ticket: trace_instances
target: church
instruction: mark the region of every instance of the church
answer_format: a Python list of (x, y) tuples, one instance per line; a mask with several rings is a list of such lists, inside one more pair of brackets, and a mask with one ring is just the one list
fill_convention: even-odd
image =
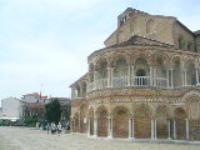
[(192, 31), (176, 18), (172, 16), (154, 15), (138, 10), (131, 8), (127, 8), (123, 13), (118, 16), (118, 20), (117, 29), (104, 41), (105, 47), (92, 53), (88, 58), (89, 71), (70, 86), (72, 91), (71, 127), (71, 131), (75, 133), (82, 133), (88, 135), (89, 137), (114, 139), (116, 138), (133, 140), (152, 140), (175, 141), (200, 141), (200, 31)]

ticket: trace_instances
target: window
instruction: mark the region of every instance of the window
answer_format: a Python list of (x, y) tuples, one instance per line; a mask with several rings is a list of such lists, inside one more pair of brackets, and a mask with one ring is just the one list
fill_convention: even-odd
[(178, 45), (179, 49), (183, 49), (184, 47), (184, 40), (182, 36), (180, 36), (178, 40)]

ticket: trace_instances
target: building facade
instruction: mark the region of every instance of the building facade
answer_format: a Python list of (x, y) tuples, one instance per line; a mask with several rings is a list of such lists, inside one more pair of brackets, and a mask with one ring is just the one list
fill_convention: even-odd
[(194, 32), (189, 29), (174, 17), (154, 15), (130, 8), (127, 8), (118, 18), (118, 27), (105, 42), (105, 48), (96, 51), (88, 57), (89, 71), (81, 78), (71, 85), (72, 93), (72, 101), (71, 122), (72, 132), (86, 133), (90, 136), (95, 137), (136, 139), (157, 140), (175, 140), (200, 141), (200, 31)]
[(38, 121), (40, 121), (44, 120), (45, 116), (45, 107), (46, 101), (48, 97), (46, 96), (44, 96), (40, 93), (33, 93), (24, 95), (23, 96), (21, 99), (21, 101), (23, 108), (23, 118), (26, 122), (27, 119), (33, 118)]
[(22, 118), (22, 104), (19, 99), (13, 97), (9, 97), (9, 98), (2, 99), (2, 106), (0, 119), (5, 120), (9, 120), (14, 121), (18, 120)]

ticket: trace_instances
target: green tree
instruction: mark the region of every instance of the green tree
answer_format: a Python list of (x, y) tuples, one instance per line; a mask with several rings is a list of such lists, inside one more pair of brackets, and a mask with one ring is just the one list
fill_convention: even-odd
[(61, 118), (61, 108), (60, 104), (57, 99), (54, 99), (53, 101), (45, 105), (46, 113), (46, 118), (48, 122), (53, 122), (57, 125), (59, 122)]

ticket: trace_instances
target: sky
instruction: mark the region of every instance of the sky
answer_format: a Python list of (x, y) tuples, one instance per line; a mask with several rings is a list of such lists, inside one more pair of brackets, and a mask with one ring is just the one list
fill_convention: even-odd
[(94, 51), (104, 47), (103, 41), (117, 28), (117, 16), (128, 7), (132, 7), (152, 14), (157, 14), (176, 17), (193, 31), (200, 30), (200, 5), (198, 0), (123, 0), (76, 0), (72, 1), (64, 0), (0, 0), (0, 99), (12, 96), (20, 98), (24, 94), (42, 91), (42, 93), (49, 96), (70, 97), (70, 84), (86, 73), (88, 69), (87, 56)]

